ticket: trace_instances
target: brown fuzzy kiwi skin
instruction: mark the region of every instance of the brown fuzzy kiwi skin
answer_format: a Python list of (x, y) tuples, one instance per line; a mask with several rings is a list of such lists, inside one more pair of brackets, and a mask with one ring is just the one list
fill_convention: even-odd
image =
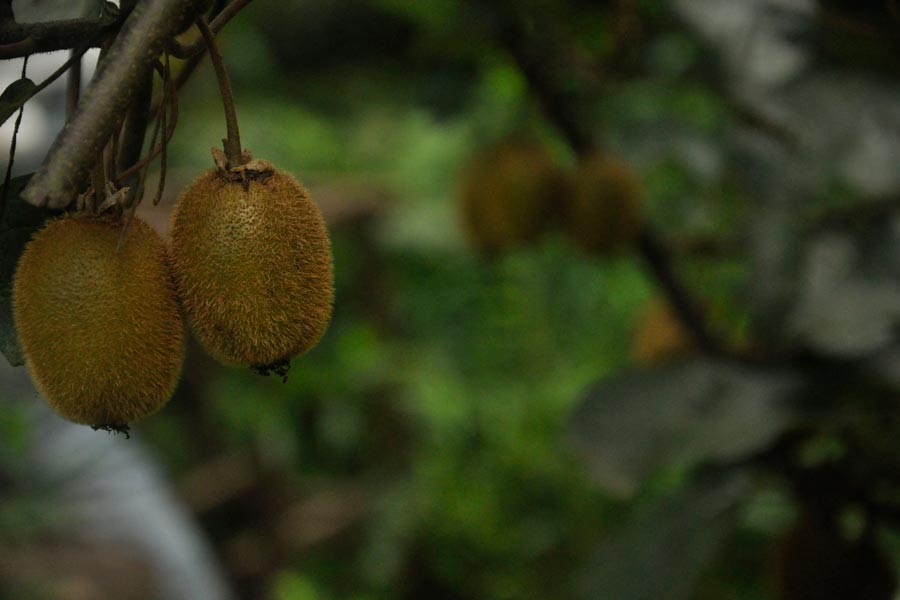
[(476, 152), (470, 159), (461, 173), (458, 195), (463, 227), (472, 246), (482, 254), (493, 255), (503, 250), (531, 242), (553, 227), (559, 219), (559, 210), (566, 186), (565, 176), (542, 146), (534, 140), (516, 139), (499, 143)]
[(95, 426), (120, 426), (155, 413), (169, 400), (177, 384), (185, 352), (185, 328), (172, 277), (167, 248), (160, 235), (138, 217), (133, 220), (121, 249), (117, 253), (121, 224), (118, 220), (76, 214), (54, 219), (33, 236), (19, 260), (13, 286), (14, 319), (28, 369), (39, 392), (58, 413), (72, 422)]
[(312, 348), (324, 334), (331, 317), (334, 295), (333, 262), (329, 235), (322, 215), (298, 181), (290, 174), (277, 169), (240, 181), (216, 169), (210, 169), (199, 176), (182, 191), (173, 214), (171, 230), (174, 270), (187, 319), (197, 339), (209, 354), (226, 365), (262, 366), (283, 362)]
[(580, 161), (574, 177), (568, 209), (567, 230), (575, 245), (586, 253), (598, 255), (608, 255), (620, 251), (637, 237), (640, 227), (640, 184), (629, 165), (617, 158), (604, 154), (595, 154)]

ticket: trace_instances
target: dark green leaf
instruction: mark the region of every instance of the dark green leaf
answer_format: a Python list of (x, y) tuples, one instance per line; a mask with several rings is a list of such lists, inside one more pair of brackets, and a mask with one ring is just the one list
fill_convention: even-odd
[(649, 476), (665, 465), (683, 465), (701, 461), (727, 461), (737, 459), (764, 447), (792, 424), (795, 415), (791, 401), (802, 389), (802, 380), (786, 373), (754, 369), (703, 359), (694, 359), (660, 368), (628, 371), (602, 380), (587, 394), (573, 414), (567, 434), (587, 460), (592, 474), (599, 483), (614, 493), (627, 496), (635, 492)]
[(591, 558), (589, 570), (579, 583), (576, 597), (583, 600), (602, 598), (621, 600), (686, 600), (692, 597), (699, 578), (712, 561), (723, 544), (739, 525), (740, 509), (750, 490), (748, 479), (736, 474), (722, 475), (714, 478), (696, 482), (673, 497), (662, 500), (602, 543)]
[[(26, 244), (33, 234), (53, 212), (45, 209), (36, 208), (19, 198), (18, 193), (27, 183), (32, 175), (28, 174), (11, 180), (5, 211), (0, 220), (0, 351), (12, 366), (19, 366), (25, 363), (15, 330), (12, 315), (12, 304), (11, 295), (13, 278), (18, 260)], [(0, 195), (4, 192), (0, 186)]]
[(33, 94), (36, 86), (30, 79), (25, 78), (12, 82), (0, 95), (0, 126), (19, 109)]

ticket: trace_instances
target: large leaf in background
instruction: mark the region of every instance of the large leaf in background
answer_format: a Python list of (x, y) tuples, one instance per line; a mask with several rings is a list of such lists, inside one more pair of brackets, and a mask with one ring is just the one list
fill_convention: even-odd
[[(18, 259), (31, 236), (54, 211), (37, 208), (20, 199), (18, 194), (31, 178), (30, 174), (11, 179), (5, 212), (0, 218), (0, 351), (12, 366), (19, 366), (25, 363), (13, 323), (11, 294), (12, 281)], [(3, 189), (0, 185), (0, 197), (3, 193)]]
[(822, 235), (810, 245), (800, 286), (800, 293), (790, 321), (790, 331), (794, 342), (829, 355), (850, 358), (862, 356), (886, 348), (894, 339), (900, 319), (900, 266), (896, 253), (900, 244), (900, 229), (896, 220), (889, 220), (855, 236), (834, 232)]
[(589, 561), (588, 570), (579, 582), (576, 597), (585, 600), (608, 598), (618, 600), (686, 600), (691, 598), (700, 577), (740, 522), (742, 502), (747, 498), (750, 488), (748, 480), (738, 474), (730, 473), (699, 481), (664, 499), (637, 516), (633, 521), (601, 543)]
[(591, 473), (599, 483), (613, 493), (624, 496), (632, 494), (662, 466), (733, 460), (763, 448), (794, 422), (796, 399), (805, 387), (801, 378), (779, 371), (751, 368), (700, 358), (656, 368), (627, 371), (602, 380), (590, 390), (572, 415), (567, 435), (586, 458)]

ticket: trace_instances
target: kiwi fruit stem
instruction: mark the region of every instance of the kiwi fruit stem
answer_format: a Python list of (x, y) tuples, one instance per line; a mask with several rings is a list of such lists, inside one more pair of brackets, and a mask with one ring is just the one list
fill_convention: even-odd
[(239, 167), (247, 162), (241, 148), (240, 137), (235, 105), (231, 86), (217, 42), (204, 17), (200, 15), (195, 22), (205, 42), (216, 73), (224, 108), (226, 123), (227, 137), (223, 140), (223, 144), (227, 161), (227, 168)]

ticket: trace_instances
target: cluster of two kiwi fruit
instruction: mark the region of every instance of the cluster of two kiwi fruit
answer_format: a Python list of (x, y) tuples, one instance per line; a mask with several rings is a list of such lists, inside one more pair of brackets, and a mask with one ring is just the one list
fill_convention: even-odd
[(295, 177), (243, 152), (233, 161), (214, 149), (217, 167), (204, 172), (181, 192), (172, 215), (170, 247), (143, 219), (133, 218), (121, 244), (120, 236), (125, 223), (120, 209), (99, 213), (73, 212), (48, 222), (29, 242), (19, 260), (13, 283), (13, 316), (27, 366), (38, 390), (60, 415), (73, 422), (111, 430), (127, 430), (127, 424), (156, 412), (169, 400), (178, 382), (185, 350), (185, 319), (204, 350), (224, 364), (249, 366), (258, 371), (284, 373), (291, 358), (312, 348), (324, 333), (331, 316), (333, 297), (333, 262), (329, 237), (321, 212)]
[(610, 153), (595, 152), (578, 160), (574, 173), (566, 173), (539, 142), (525, 138), (510, 138), (476, 152), (462, 172), (459, 199), (463, 224), (470, 242), (482, 254), (493, 256), (507, 249), (532, 242), (548, 231), (562, 229), (578, 249), (601, 256), (613, 254), (627, 247), (636, 238), (641, 225), (640, 210), (640, 186), (636, 176), (628, 164)]
[[(478, 251), (487, 256), (494, 256), (507, 249), (532, 242), (546, 232), (560, 228), (578, 249), (591, 255), (608, 256), (626, 249), (637, 237), (641, 225), (640, 204), (641, 188), (636, 175), (628, 164), (610, 153), (596, 152), (579, 159), (573, 174), (564, 173), (540, 142), (518, 136), (477, 151), (462, 172), (459, 198), (463, 223), (470, 242)], [(662, 363), (685, 355), (694, 350), (691, 337), (663, 299), (653, 299), (641, 313), (632, 346), (632, 356), (636, 361), (646, 364)]]

